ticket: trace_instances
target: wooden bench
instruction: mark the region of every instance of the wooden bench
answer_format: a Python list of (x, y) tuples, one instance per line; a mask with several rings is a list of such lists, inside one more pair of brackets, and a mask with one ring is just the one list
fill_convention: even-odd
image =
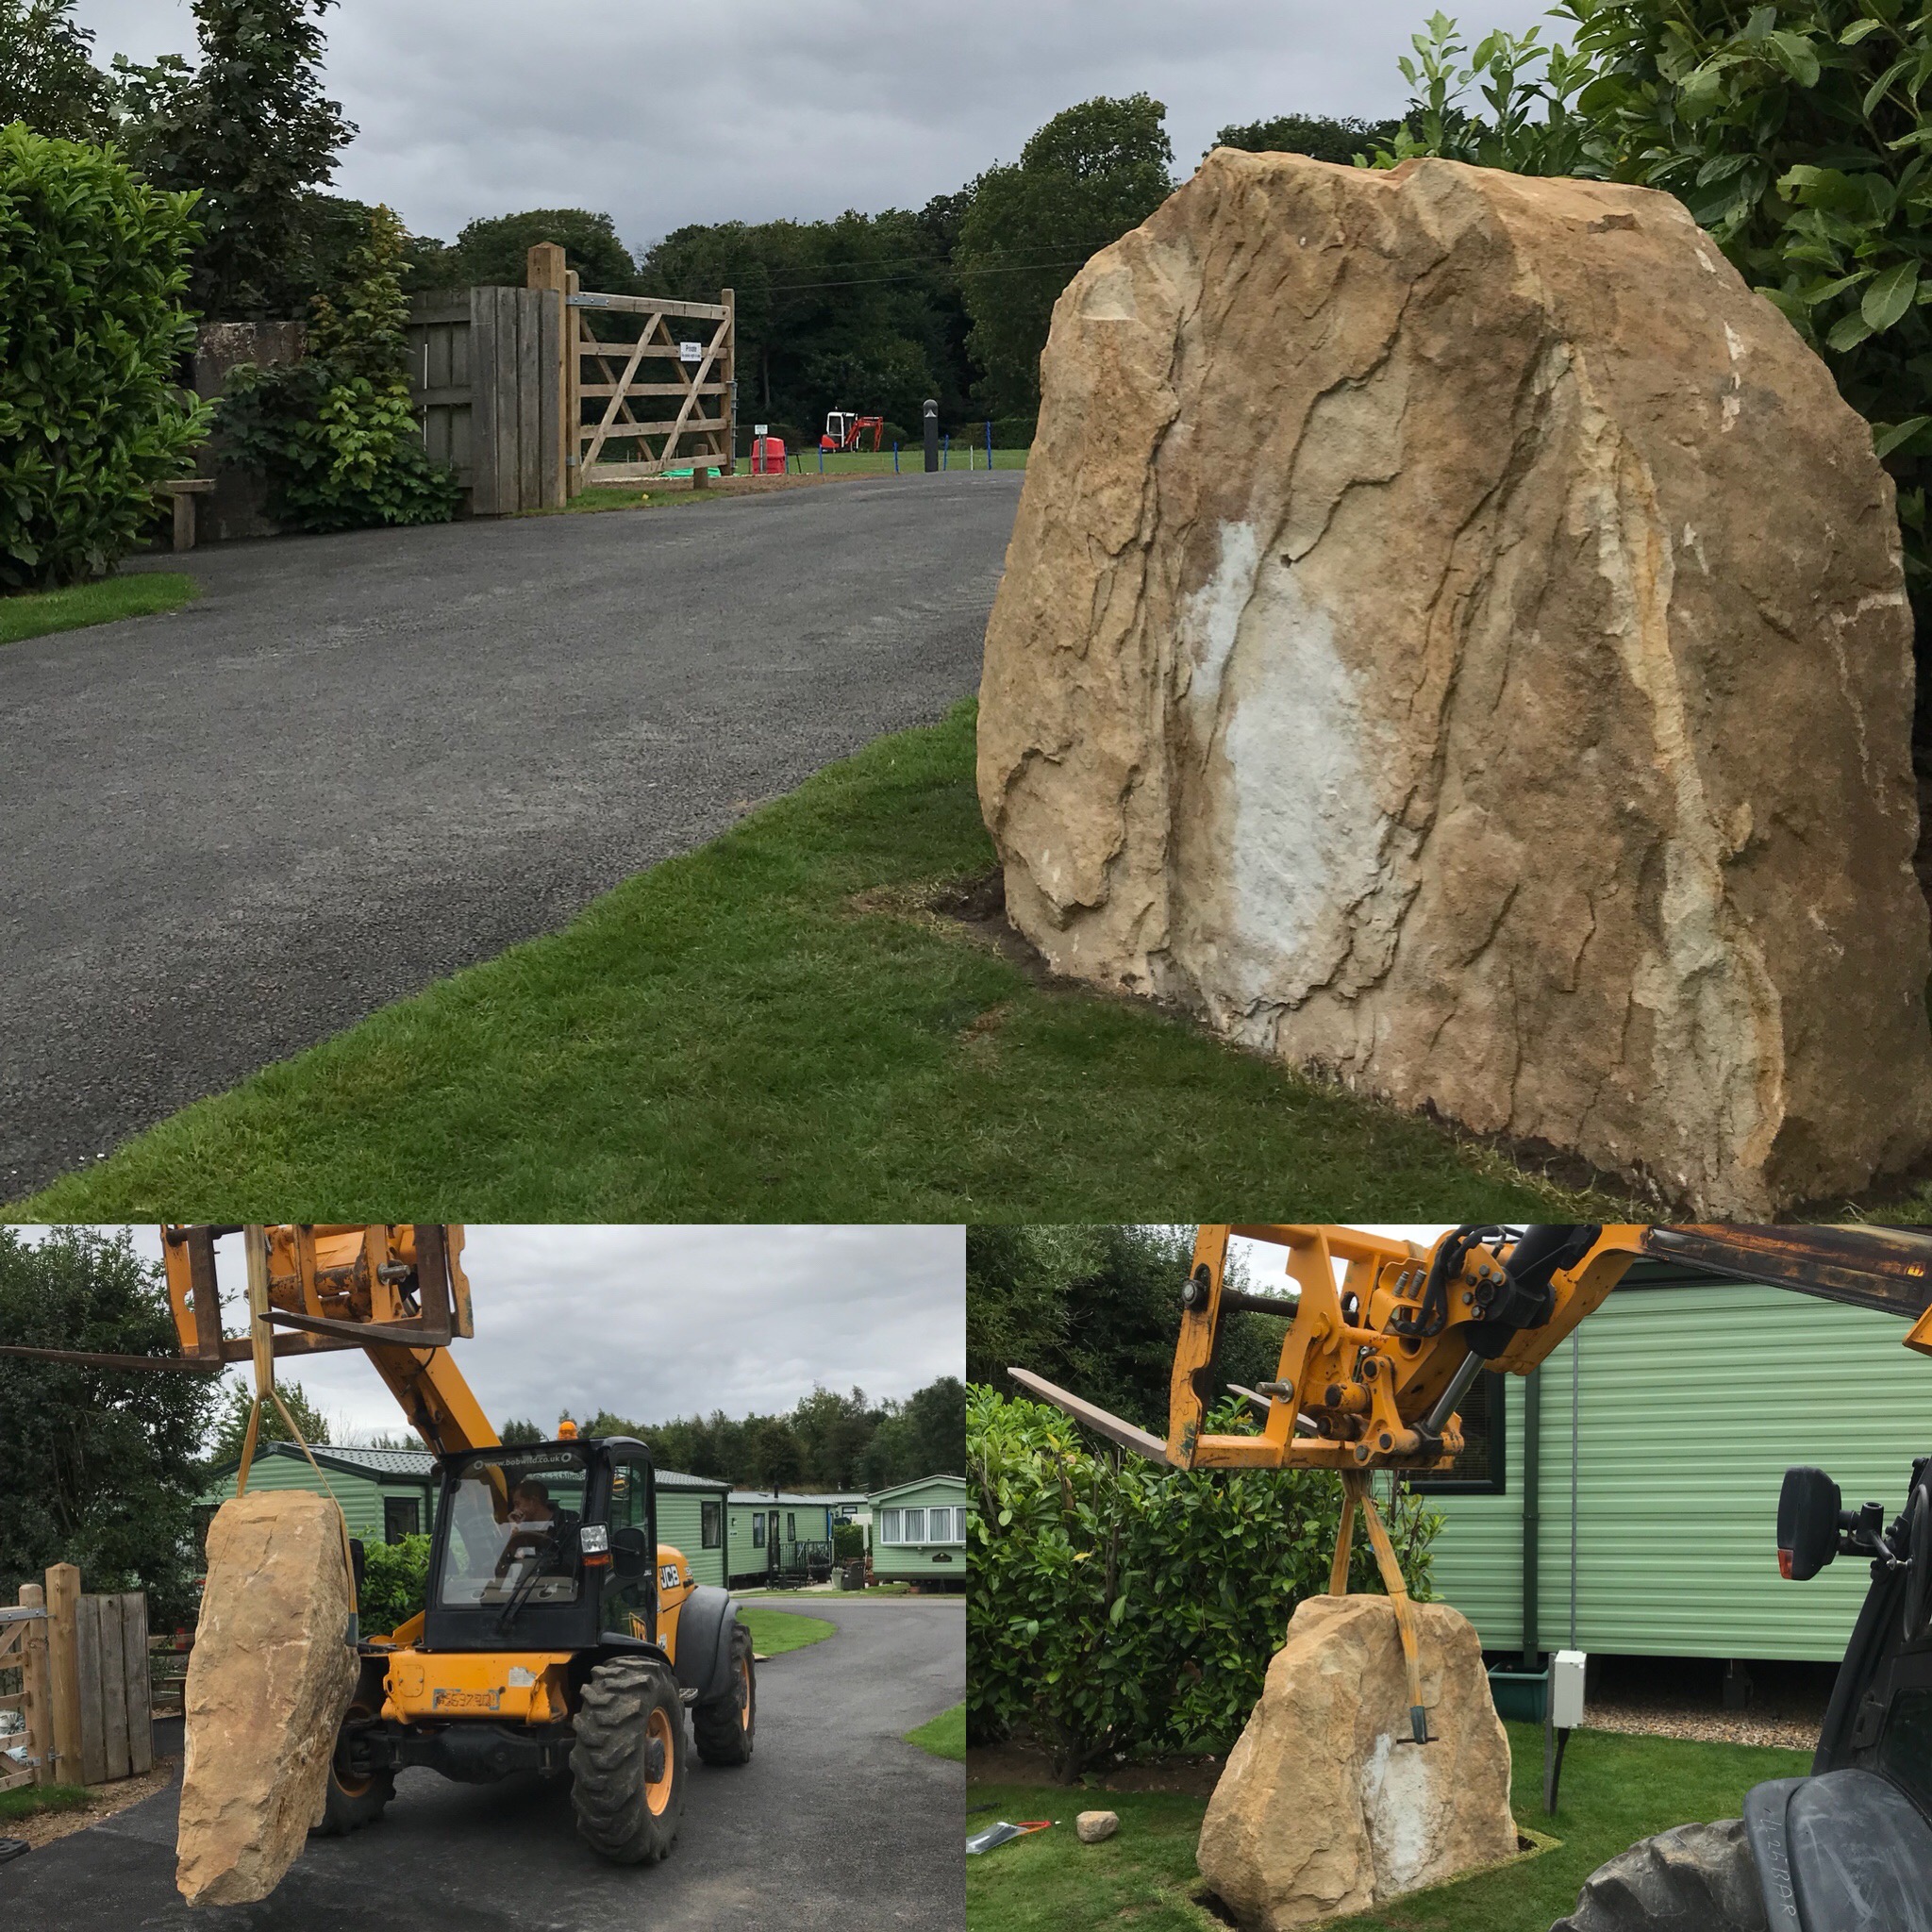
[(190, 477), (172, 480), (158, 485), (158, 492), (173, 498), (173, 549), (176, 552), (192, 550), (196, 542), (196, 517), (195, 497), (212, 491), (215, 487), (213, 478)]

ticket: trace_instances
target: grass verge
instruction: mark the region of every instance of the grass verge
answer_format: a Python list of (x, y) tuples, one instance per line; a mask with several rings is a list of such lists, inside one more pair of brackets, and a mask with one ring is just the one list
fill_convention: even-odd
[[(1325, 1923), (1335, 1932), (1542, 1932), (1574, 1907), (1580, 1884), (1598, 1865), (1634, 1841), (1677, 1824), (1738, 1816), (1745, 1790), (1756, 1782), (1808, 1771), (1809, 1754), (1590, 1731), (1572, 1736), (1557, 1816), (1547, 1820), (1541, 1810), (1541, 1726), (1510, 1724), (1516, 1814), (1524, 1825), (1558, 1842), (1537, 1856), (1403, 1898), (1371, 1913)], [(1224, 1932), (1224, 1925), (1197, 1904), (1194, 1849), (1206, 1800), (1164, 1793), (1097, 1793), (1064, 1788), (969, 1783), (969, 1831), (998, 1820), (1055, 1819), (1054, 1828), (968, 1861), (968, 1914), (975, 1932), (1073, 1932), (1131, 1920), (1138, 1932)], [(1096, 1846), (1082, 1846), (1073, 1835), (1075, 1812), (1101, 1807), (1120, 1813), (1120, 1832)]]
[(0, 1792), (0, 1823), (12, 1822), (45, 1813), (73, 1811), (86, 1808), (90, 1803), (90, 1794), (81, 1787), (57, 1784), (43, 1787), (26, 1786)]
[(954, 1761), (963, 1761), (965, 1757), (965, 1706), (962, 1702), (906, 1734), (906, 1740), (936, 1757)]
[(738, 1618), (750, 1631), (756, 1652), (764, 1657), (775, 1657), (819, 1642), (836, 1634), (838, 1625), (828, 1621), (794, 1613), (741, 1606)]
[(9, 1210), (25, 1221), (371, 1220), (1132, 1221), (1270, 1217), (1376, 1222), (1618, 1219), (1414, 1117), (1300, 1078), (1151, 1007), (1041, 980), (920, 908), (939, 882), (981, 874), (993, 859), (974, 791), (974, 707), (962, 703), (941, 724), (883, 737), (700, 849), (635, 875), (559, 932), (516, 947), (178, 1114)]
[(175, 572), (141, 572), (55, 591), (0, 596), (0, 645), (129, 617), (154, 614), (180, 608), (196, 595), (197, 584), (190, 575)]

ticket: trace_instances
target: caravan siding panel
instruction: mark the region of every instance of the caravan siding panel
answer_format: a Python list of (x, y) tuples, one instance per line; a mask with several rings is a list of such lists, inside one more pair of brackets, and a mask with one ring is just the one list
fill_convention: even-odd
[(658, 1541), (675, 1548), (686, 1557), (697, 1584), (722, 1585), (724, 1581), (722, 1548), (704, 1549), (702, 1540), (702, 1507), (706, 1501), (714, 1500), (696, 1491), (659, 1490), (657, 1501)]
[[(1778, 1490), (1788, 1465), (1815, 1462), (1838, 1479), (1849, 1507), (1872, 1497), (1897, 1510), (1914, 1455), (1932, 1453), (1932, 1378), (1923, 1358), (1904, 1348), (1897, 1319), (1757, 1286), (1716, 1286), (1619, 1291), (1542, 1369), (1539, 1630), (1543, 1648), (1572, 1642), (1573, 1524), (1575, 1644), (1601, 1653), (1832, 1660), (1840, 1656), (1869, 1580), (1866, 1565), (1840, 1561), (1808, 1585), (1787, 1584), (1777, 1575), (1774, 1533)], [(1471, 1615), (1488, 1649), (1512, 1650), (1521, 1643), (1522, 1385), (1509, 1389), (1507, 1494), (1436, 1498), (1446, 1523), (1437, 1544), (1436, 1593)], [(1574, 1514), (1572, 1509), (1573, 1359), (1576, 1377)]]
[[(370, 1542), (381, 1542), (384, 1532), (380, 1488), (375, 1480), (342, 1472), (328, 1472), (328, 1488), (343, 1509), (350, 1536)], [(323, 1494), (322, 1486), (305, 1459), (278, 1456), (258, 1457), (250, 1472), (249, 1492), (270, 1490), (306, 1490)], [(210, 1500), (226, 1500), (236, 1492), (232, 1474), (208, 1491)]]
[(884, 1512), (972, 1507), (964, 1478), (941, 1476), (874, 1494), (868, 1499), (872, 1512), (871, 1548), (873, 1574), (881, 1579), (915, 1579), (937, 1583), (964, 1585), (966, 1572), (964, 1537), (953, 1537), (944, 1541), (889, 1542), (884, 1540)]

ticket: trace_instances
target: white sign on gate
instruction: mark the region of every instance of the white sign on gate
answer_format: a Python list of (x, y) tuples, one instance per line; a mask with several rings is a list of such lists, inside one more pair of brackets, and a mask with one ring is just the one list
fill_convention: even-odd
[(762, 423), (755, 425), (754, 434), (759, 438), (765, 438), (768, 434), (768, 425)]
[(700, 363), (703, 358), (703, 346), (700, 342), (692, 341), (681, 341), (679, 344), (679, 354), (680, 363), (692, 364)]

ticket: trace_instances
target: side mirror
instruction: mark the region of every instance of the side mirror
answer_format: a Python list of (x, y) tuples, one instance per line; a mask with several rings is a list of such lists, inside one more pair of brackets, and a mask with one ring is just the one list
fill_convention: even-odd
[(610, 1545), (615, 1568), (622, 1574), (634, 1574), (648, 1565), (650, 1554), (645, 1545), (645, 1534), (642, 1529), (633, 1527), (614, 1530), (610, 1535)]
[(1823, 1469), (1802, 1465), (1786, 1470), (1777, 1513), (1777, 1544), (1780, 1574), (1788, 1580), (1809, 1580), (1835, 1558), (1842, 1507), (1840, 1490)]

